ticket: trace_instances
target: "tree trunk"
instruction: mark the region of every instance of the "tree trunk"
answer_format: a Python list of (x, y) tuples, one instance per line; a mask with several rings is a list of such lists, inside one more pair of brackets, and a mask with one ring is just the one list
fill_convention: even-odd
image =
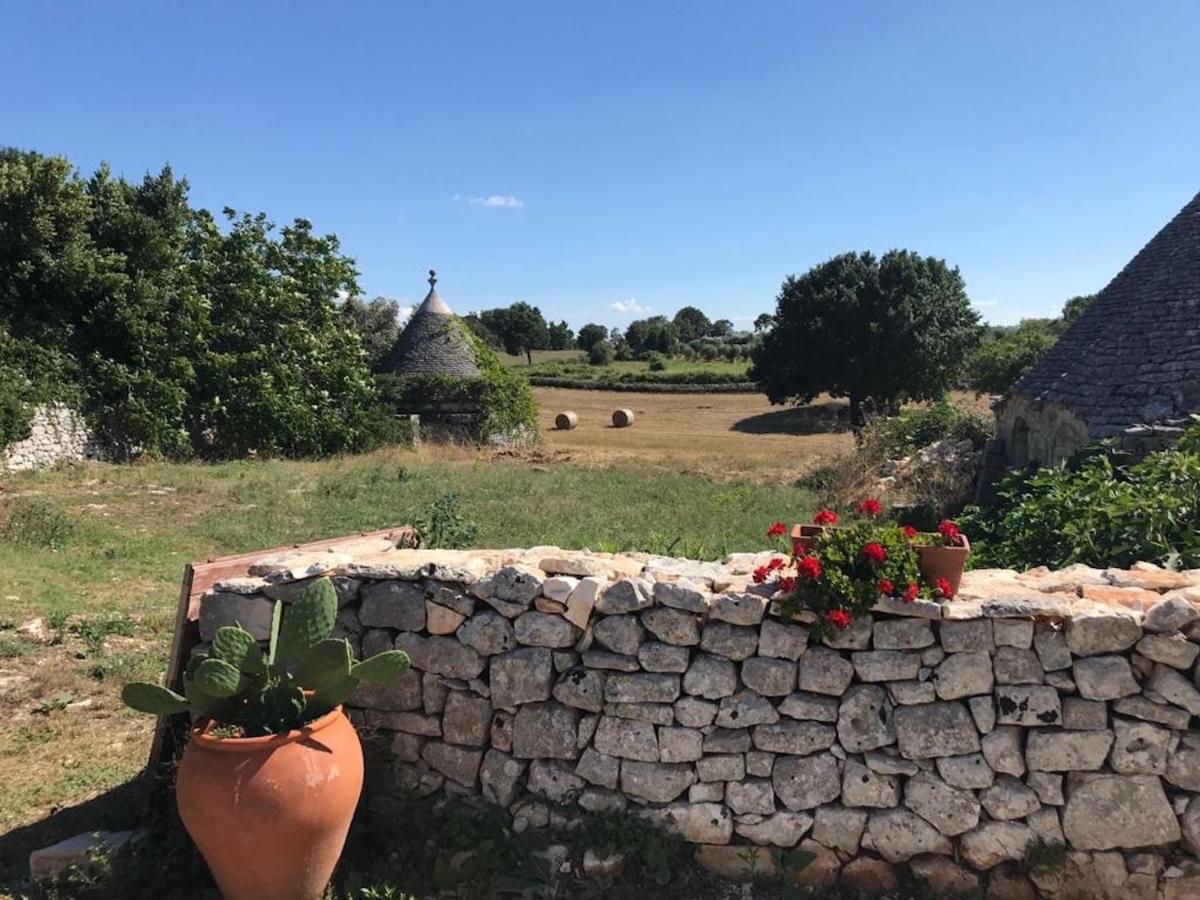
[(860, 431), (865, 423), (863, 413), (861, 396), (854, 392), (848, 394), (849, 402), (849, 407), (850, 425), (856, 434)]
[(527, 348), (525, 352), (527, 356), (527, 362), (529, 366), (532, 366), (532, 359), (531, 350)]

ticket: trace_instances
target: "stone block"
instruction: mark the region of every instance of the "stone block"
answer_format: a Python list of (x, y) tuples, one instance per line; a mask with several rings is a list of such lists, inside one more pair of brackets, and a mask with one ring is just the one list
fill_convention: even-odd
[(655, 726), (650, 723), (632, 719), (604, 716), (599, 721), (593, 741), (596, 750), (608, 756), (648, 762), (657, 762), (660, 758), (660, 751)]
[(576, 741), (579, 714), (578, 710), (552, 702), (522, 704), (516, 713), (513, 731), (513, 756), (523, 759), (546, 758), (574, 760), (579, 754)]
[(426, 592), (421, 584), (405, 581), (390, 580), (371, 583), (362, 587), (359, 614), (360, 619), (365, 626), (391, 628), (406, 631), (422, 631), (426, 624)]
[(768, 699), (752, 691), (742, 691), (721, 700), (715, 724), (722, 728), (743, 729), (762, 724), (772, 724), (779, 721), (780, 717), (778, 712)]
[(924, 759), (972, 753), (980, 749), (979, 735), (966, 707), (962, 703), (942, 701), (923, 705), (899, 707), (894, 710), (894, 720), (898, 744), (902, 756), (911, 759)]
[(816, 753), (807, 757), (785, 756), (777, 758), (773, 773), (772, 781), (776, 795), (787, 808), (794, 812), (811, 810), (837, 800), (840, 795), (841, 783), (838, 759), (829, 753)]
[(554, 683), (554, 672), (551, 651), (544, 648), (522, 648), (490, 658), (490, 683), (493, 705), (500, 708), (512, 708), (520, 705), (547, 700), (551, 697)]
[(759, 656), (777, 658), (795, 661), (805, 652), (808, 644), (808, 629), (798, 625), (781, 623), (773, 619), (765, 619), (762, 624), (760, 632), (758, 651)]
[(1062, 716), (1061, 703), (1058, 693), (1054, 688), (1047, 686), (1006, 685), (996, 687), (995, 692), (998, 723), (1020, 725), (1028, 727), (1051, 726), (1060, 724)]
[(800, 691), (839, 697), (845, 692), (854, 676), (854, 667), (852, 663), (833, 650), (819, 647), (811, 647), (800, 659), (798, 669), (798, 685)]

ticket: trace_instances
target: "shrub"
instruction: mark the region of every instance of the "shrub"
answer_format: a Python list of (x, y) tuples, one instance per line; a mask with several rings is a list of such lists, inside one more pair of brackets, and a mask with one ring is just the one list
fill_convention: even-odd
[(611, 344), (606, 340), (600, 340), (591, 345), (588, 351), (588, 358), (589, 364), (596, 366), (610, 366), (614, 359), (614, 350)]
[(661, 353), (653, 352), (647, 355), (646, 359), (649, 371), (654, 372), (661, 372), (666, 370), (667, 366), (667, 362), (666, 357)]
[(976, 448), (983, 447), (995, 432), (992, 417), (959, 407), (943, 399), (925, 408), (906, 409), (895, 416), (875, 419), (864, 428), (862, 439), (863, 450), (870, 456), (880, 459), (904, 455), (940, 440), (964, 441), (969, 439)]
[(1060, 567), (1076, 563), (1098, 566), (1126, 567), (1138, 561), (1154, 562), (1173, 568), (1193, 568), (1200, 565), (1200, 425), (1196, 425), (1177, 449), (1155, 452), (1132, 464), (1105, 446), (1084, 450), (1067, 466), (1012, 473), (999, 482), (996, 502), (988, 508), (971, 507), (962, 519), (975, 547), (977, 564), (1019, 568), (1041, 565)]
[(29, 389), (24, 378), (14, 370), (0, 364), (0, 453), (9, 445), (28, 436), (32, 411), (25, 399)]

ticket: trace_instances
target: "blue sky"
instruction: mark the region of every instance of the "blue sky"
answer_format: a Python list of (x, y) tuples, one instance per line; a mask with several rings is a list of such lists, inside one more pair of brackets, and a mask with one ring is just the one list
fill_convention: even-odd
[(844, 250), (907, 247), (959, 265), (972, 298), (992, 322), (1054, 313), (1068, 295), (1098, 290), (1200, 187), (1200, 2), (823, 3), (608, 2), (350, 3), (5, 3), (0, 3), (0, 142), (67, 156), (88, 171), (103, 159), (130, 178), (168, 162), (190, 179), (197, 205), (265, 211), (278, 222), (302, 215), (336, 234), (358, 262), (365, 293), (419, 300), (429, 266), (440, 270), (442, 295), (460, 312), (527, 299), (553, 318), (614, 324), (692, 304), (742, 325), (771, 308), (780, 280)]

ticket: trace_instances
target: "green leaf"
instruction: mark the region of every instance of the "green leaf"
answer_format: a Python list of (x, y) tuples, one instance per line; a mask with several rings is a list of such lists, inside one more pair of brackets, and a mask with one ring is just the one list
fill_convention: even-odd
[(316, 691), (307, 698), (307, 716), (311, 719), (319, 718), (332, 710), (347, 700), (353, 693), (360, 682), (356, 677), (348, 676), (343, 680), (335, 684), (329, 685), (320, 690)]
[(236, 667), (223, 660), (211, 658), (202, 662), (195, 671), (194, 681), (197, 687), (208, 695), (218, 698), (226, 698), (234, 696), (237, 692), (242, 679), (241, 674)]
[(316, 691), (338, 684), (350, 676), (353, 657), (349, 642), (344, 639), (330, 639), (321, 642), (307, 652), (295, 669), (294, 676), (297, 682), (305, 689)]
[(274, 661), (289, 664), (298, 663), (309, 650), (327, 638), (332, 630), (337, 612), (336, 593), (329, 578), (321, 578), (314, 582), (284, 611), (278, 637)]
[(271, 628), (269, 638), (267, 660), (268, 665), (272, 665), (276, 662), (277, 656), (277, 650), (282, 618), (283, 605), (283, 601), (276, 601), (273, 608)]
[(281, 733), (299, 727), (303, 722), (306, 709), (306, 701), (300, 686), (286, 673), (265, 683), (258, 695), (255, 703), (249, 707), (243, 723), (248, 734), (272, 734)]
[(190, 705), (194, 717), (208, 718), (218, 722), (228, 723), (232, 720), (236, 712), (236, 706), (229, 700), (215, 697), (200, 689), (196, 684), (192, 676), (184, 675), (184, 693)]
[(128, 683), (122, 690), (122, 701), (128, 706), (138, 711), (158, 716), (174, 714), (187, 711), (190, 707), (187, 699), (162, 686), (146, 683)]
[(248, 675), (261, 675), (265, 668), (263, 655), (252, 635), (240, 626), (223, 626), (217, 630), (212, 643), (212, 656), (229, 663)]
[(352, 666), (350, 673), (353, 677), (365, 681), (377, 682), (386, 681), (404, 674), (411, 664), (408, 655), (403, 651), (393, 650), (377, 654)]

